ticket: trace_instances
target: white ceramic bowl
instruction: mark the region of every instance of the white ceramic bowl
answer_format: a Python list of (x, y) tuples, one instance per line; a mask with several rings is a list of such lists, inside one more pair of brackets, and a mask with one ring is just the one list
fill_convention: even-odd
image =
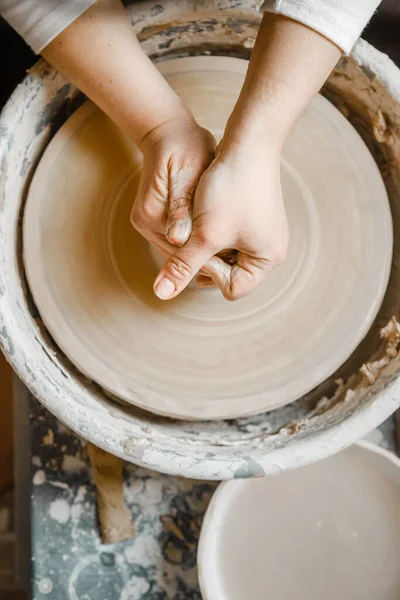
[(207, 511), (201, 533), (198, 555), (200, 585), (204, 600), (321, 600), (378, 600), (397, 600), (400, 596), (400, 460), (391, 453), (371, 444), (362, 442), (335, 456), (291, 472), (259, 479), (225, 482), (220, 485), (212, 499)]

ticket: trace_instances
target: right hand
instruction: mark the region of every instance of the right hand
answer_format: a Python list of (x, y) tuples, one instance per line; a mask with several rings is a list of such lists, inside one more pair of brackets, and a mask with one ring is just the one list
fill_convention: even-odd
[[(200, 285), (207, 285), (211, 282), (218, 286), (226, 299), (235, 300), (247, 295), (259, 285), (270, 271), (284, 260), (288, 242), (288, 230), (281, 189), (280, 174), (280, 147), (265, 141), (257, 147), (250, 140), (242, 139), (240, 143), (225, 150), (223, 141), (217, 152), (216, 158), (201, 178), (196, 191), (193, 210), (193, 231), (187, 243), (173, 254), (162, 268), (155, 282), (155, 293), (164, 300), (177, 296), (197, 274), (201, 268), (202, 274), (196, 279)], [(218, 254), (228, 250), (237, 252), (230, 252), (231, 261), (225, 262)]]

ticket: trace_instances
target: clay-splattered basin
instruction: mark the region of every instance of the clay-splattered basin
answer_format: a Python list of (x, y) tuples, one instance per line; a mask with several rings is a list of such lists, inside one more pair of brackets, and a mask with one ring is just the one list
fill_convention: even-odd
[[(112, 399), (75, 369), (51, 340), (30, 297), (22, 265), (21, 221), (28, 186), (39, 159), (54, 133), (82, 100), (74, 87), (42, 61), (34, 67), (11, 97), (0, 118), (0, 262), (0, 334), (3, 351), (15, 370), (31, 391), (53, 414), (84, 438), (129, 461), (160, 471), (197, 478), (214, 479), (260, 476), (303, 465), (343, 449), (387, 418), (400, 404), (399, 360), (396, 352), (400, 337), (394, 321), (387, 331), (382, 363), (369, 368), (364, 377), (352, 376), (348, 388), (357, 388), (356, 392), (341, 389), (335, 394), (335, 379), (341, 377), (346, 380), (375, 355), (381, 343), (379, 331), (397, 312), (400, 284), (398, 268), (400, 253), (400, 72), (389, 59), (361, 40), (351, 56), (342, 59), (322, 92), (348, 117), (367, 143), (381, 170), (390, 199), (394, 224), (394, 259), (388, 291), (377, 319), (365, 340), (338, 373), (307, 396), (290, 405), (267, 414), (226, 422), (177, 422), (153, 416)], [(156, 60), (201, 53), (247, 57), (255, 38), (260, 17), (252, 8), (253, 2), (243, 2), (233, 10), (231, 1), (217, 2), (224, 10), (192, 14), (182, 12), (181, 3), (158, 3), (159, 9), (150, 11), (152, 4), (144, 3), (134, 9), (134, 25), (146, 51)]]

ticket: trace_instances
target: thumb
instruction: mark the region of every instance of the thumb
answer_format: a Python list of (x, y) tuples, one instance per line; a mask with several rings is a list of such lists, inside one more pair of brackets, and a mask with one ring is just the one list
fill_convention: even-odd
[(169, 242), (175, 245), (181, 246), (186, 243), (190, 236), (192, 229), (192, 203), (197, 182), (193, 182), (193, 170), (189, 167), (182, 167), (179, 172), (179, 180), (171, 182), (170, 186), (167, 213), (166, 237)]
[(168, 300), (175, 297), (184, 290), (197, 273), (214, 253), (214, 251), (204, 245), (199, 244), (194, 235), (192, 235), (188, 242), (174, 254), (169, 258), (160, 271), (155, 281), (153, 289), (155, 294), (162, 300)]

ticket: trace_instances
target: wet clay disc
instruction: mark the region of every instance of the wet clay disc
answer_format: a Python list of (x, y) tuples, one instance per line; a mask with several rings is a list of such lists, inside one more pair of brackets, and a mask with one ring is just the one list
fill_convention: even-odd
[[(141, 154), (95, 106), (87, 102), (68, 120), (51, 141), (40, 162), (30, 187), (24, 218), (24, 258), (29, 284), (42, 318), (58, 345), (82, 372), (109, 391), (130, 403), (166, 416), (193, 419), (229, 418), (253, 414), (293, 401), (330, 376), (345, 361), (366, 334), (380, 306), (387, 284), (392, 252), (392, 223), (386, 190), (374, 160), (356, 131), (326, 99), (317, 95), (302, 115), (284, 148), (282, 163), (282, 183), (291, 236), (288, 257), (251, 296), (234, 303), (227, 302), (217, 290), (190, 288), (173, 301), (163, 302), (155, 297), (151, 289), (159, 263), (146, 242), (133, 229), (128, 218), (140, 177)], [(234, 58), (198, 57), (172, 60), (160, 65), (160, 70), (191, 109), (199, 123), (220, 138), (244, 80), (247, 62)]]

